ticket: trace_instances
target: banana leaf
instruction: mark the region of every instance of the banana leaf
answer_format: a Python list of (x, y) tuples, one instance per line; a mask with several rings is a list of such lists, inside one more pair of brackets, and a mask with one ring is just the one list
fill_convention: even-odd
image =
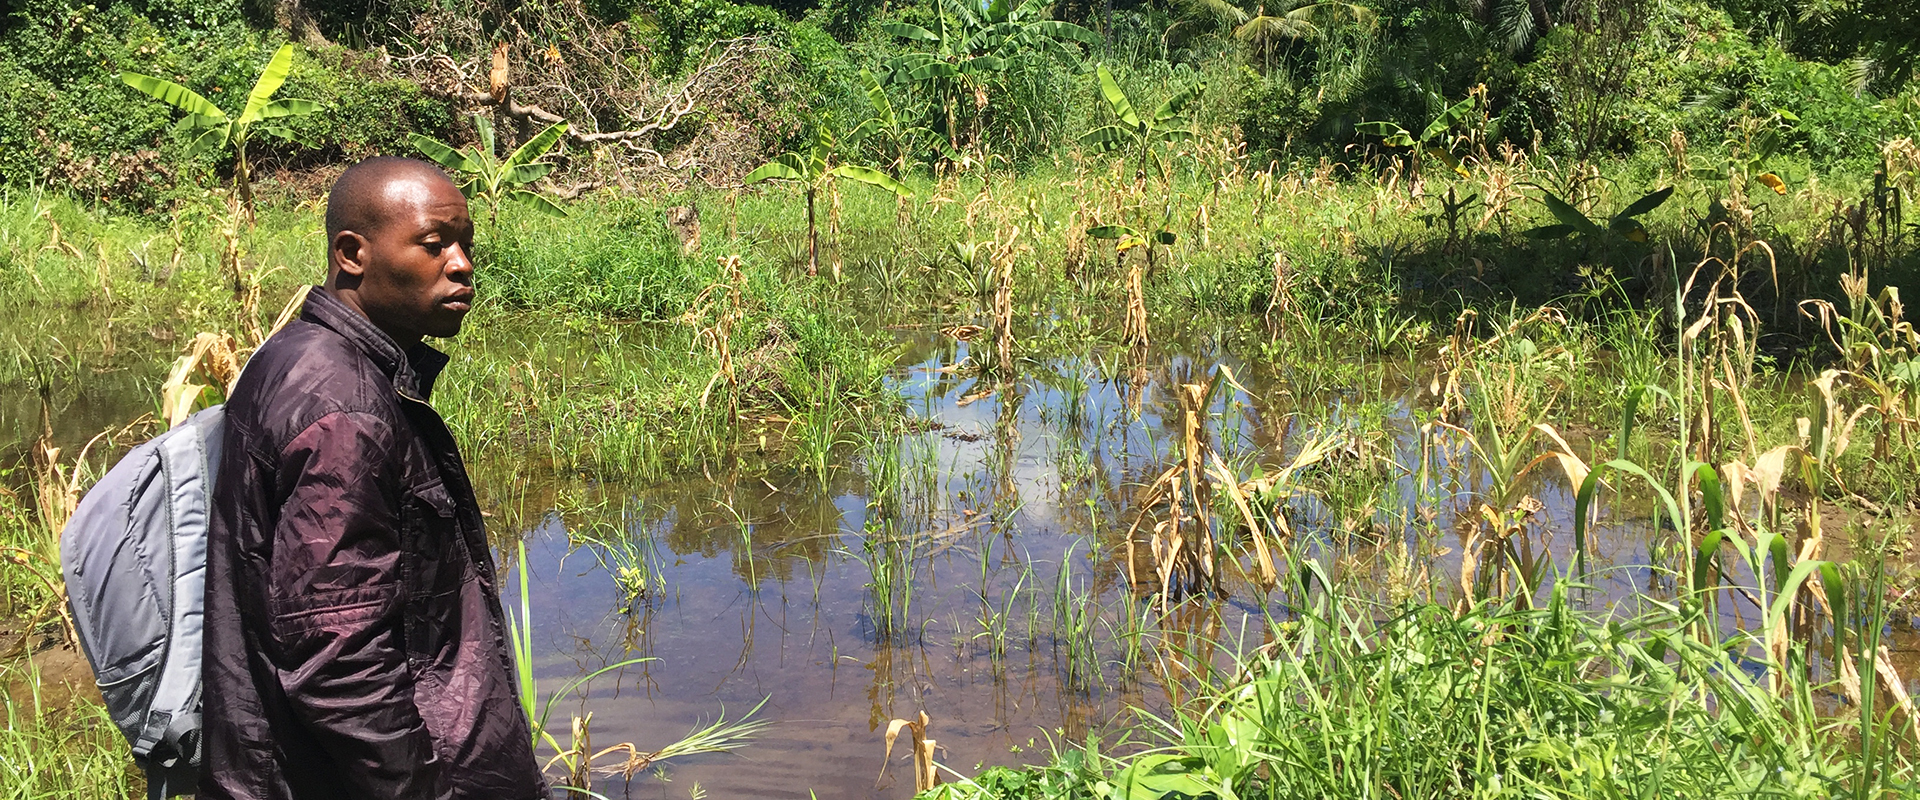
[(806, 181), (807, 175), (806, 164), (799, 155), (792, 153), (779, 155), (773, 160), (751, 171), (742, 181), (744, 186), (768, 180)]
[(568, 213), (550, 199), (538, 193), (522, 189), (515, 189), (508, 193), (508, 199), (520, 205), (551, 216), (565, 217)]
[(127, 85), (190, 114), (217, 119), (223, 122), (227, 121), (228, 115), (201, 95), (183, 86), (164, 79), (131, 72), (122, 72), (122, 79)]
[(911, 197), (911, 189), (891, 176), (877, 169), (860, 165), (840, 165), (826, 171), (830, 174), (885, 189), (904, 197)]
[(898, 22), (881, 23), (881, 29), (886, 32), (898, 37), (915, 41), (930, 42), (939, 42), (939, 37), (922, 27), (908, 23)]
[(1100, 63), (1096, 70), (1101, 94), (1115, 115), (1126, 125), (1137, 129), (1141, 126), (1141, 122), (1126, 94), (1122, 91), (1105, 65)]
[(1551, 192), (1543, 192), (1544, 196), (1543, 201), (1549, 210), (1561, 223), (1573, 227), (1576, 231), (1589, 235), (1600, 236), (1602, 232), (1600, 226), (1574, 207)]
[(319, 107), (318, 103), (309, 100), (292, 98), (282, 98), (271, 102), (262, 107), (259, 114), (259, 119), (271, 119), (290, 116), (303, 116), (313, 112)]
[(547, 175), (552, 169), (554, 165), (547, 163), (534, 163), (517, 165), (503, 170), (500, 182), (503, 186), (519, 187), (532, 183)]
[(529, 164), (542, 157), (556, 145), (568, 129), (568, 123), (562, 122), (550, 126), (539, 133), (515, 150), (502, 165), (503, 171), (510, 171), (517, 167)]
[(1207, 85), (1203, 82), (1198, 82), (1184, 87), (1177, 91), (1156, 109), (1153, 115), (1153, 123), (1156, 127), (1167, 124), (1175, 119), (1205, 91)]
[(273, 96), (285, 82), (290, 72), (294, 46), (288, 44), (283, 46), (277, 51), (259, 77), (249, 94), (246, 105), (239, 119), (242, 125), (258, 121), (263, 118), (261, 113), (271, 101)]
[(1449, 107), (1433, 120), (1422, 132), (1419, 138), (1420, 142), (1431, 142), (1437, 137), (1443, 135), (1466, 116), (1475, 107), (1477, 100), (1472, 95)]
[(1118, 125), (1109, 125), (1097, 128), (1082, 135), (1078, 141), (1098, 152), (1110, 152), (1123, 149), (1137, 139), (1137, 131)]
[(1637, 217), (1656, 209), (1666, 202), (1673, 195), (1674, 187), (1669, 186), (1644, 195), (1629, 205), (1615, 216), (1615, 220)]
[(477, 172), (477, 167), (467, 155), (435, 139), (417, 133), (409, 135), (409, 140), (415, 148), (431, 160), (450, 171), (457, 173)]

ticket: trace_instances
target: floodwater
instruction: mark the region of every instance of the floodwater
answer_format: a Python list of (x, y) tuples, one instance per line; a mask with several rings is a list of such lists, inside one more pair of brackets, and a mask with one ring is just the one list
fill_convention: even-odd
[[(613, 797), (907, 798), (914, 786), (905, 733), (883, 778), (884, 733), (890, 720), (928, 714), (940, 762), (968, 775), (985, 765), (1035, 763), (1090, 736), (1152, 741), (1152, 723), (1135, 709), (1161, 714), (1265, 639), (1269, 620), (1287, 618), (1287, 591), (1262, 592), (1230, 562), (1215, 565), (1222, 579), (1217, 598), (1160, 610), (1146, 595), (1154, 580), (1144, 524), (1128, 541), (1148, 486), (1177, 459), (1184, 426), (1175, 386), (1208, 381), (1219, 364), (1236, 378), (1212, 398), (1206, 438), (1240, 476), (1285, 466), (1306, 442), (1343, 429), (1358, 443), (1329, 461), (1317, 483), (1362, 488), (1285, 499), (1299, 557), (1314, 558), (1387, 599), (1458, 596), (1462, 519), (1489, 485), (1488, 473), (1456, 446), (1435, 452), (1422, 486), (1418, 411), (1427, 374), (1414, 367), (1363, 370), (1365, 386), (1334, 390), (1281, 367), (1241, 358), (1204, 339), (1159, 345), (1142, 355), (1098, 349), (1021, 364), (1017, 377), (999, 384), (958, 371), (969, 346), (925, 327), (897, 330), (904, 354), (892, 379), (916, 420), (907, 433), (868, 444), (842, 443), (825, 480), (807, 471), (729, 466), (652, 482), (598, 483), (586, 475), (558, 474), (511, 452), (470, 452), (504, 566), (507, 607), (529, 606), (537, 684), (552, 701), (547, 726), (566, 745), (572, 716), (589, 714), (593, 750), (627, 742), (652, 751), (722, 717), (769, 723), (735, 751), (666, 760), (630, 778), (599, 776), (594, 789)], [(1611, 504), (1595, 533), (1593, 606), (1626, 605), (1667, 592), (1655, 543), (1673, 536), (1651, 524), (1651, 505), (1630, 492)], [(125, 368), (54, 393), (55, 429), (68, 436), (125, 422), (151, 408), (151, 392)], [(1525, 486), (1538, 503), (1530, 539), (1547, 574), (1567, 567), (1572, 499), (1562, 475), (1544, 469)], [(3, 425), (16, 461), (39, 428), (39, 396), (13, 383), (5, 397)], [(1894, 639), (1902, 674), (1920, 691), (1913, 638), (1904, 626)], [(527, 545), (525, 598), (512, 571), (516, 538)], [(1725, 625), (1751, 622), (1752, 612), (1727, 603)], [(645, 659), (576, 685), (583, 675), (634, 658)], [(596, 765), (617, 768), (625, 756), (608, 755)]]
[[(1389, 378), (1352, 392), (1295, 390), (1282, 373), (1202, 344), (1174, 343), (1139, 358), (1101, 352), (1029, 365), (1007, 383), (955, 376), (968, 345), (919, 328), (899, 333), (907, 349), (893, 380), (925, 428), (878, 452), (847, 447), (825, 484), (810, 473), (711, 474), (653, 484), (578, 487), (593, 510), (529, 516), (530, 600), (542, 692), (629, 657), (652, 659), (607, 673), (555, 704), (554, 720), (590, 712), (594, 748), (625, 742), (652, 750), (725, 714), (731, 720), (754, 708), (771, 724), (738, 752), (669, 761), (629, 781), (603, 777), (594, 786), (610, 796), (905, 798), (914, 787), (904, 732), (883, 778), (884, 735), (890, 720), (928, 714), (940, 762), (971, 776), (981, 766), (1044, 762), (1054, 746), (1134, 732), (1133, 741), (1153, 741), (1137, 709), (1161, 715), (1195, 685), (1231, 670), (1233, 655), (1267, 642), (1268, 620), (1288, 617), (1284, 593), (1264, 593), (1226, 563), (1219, 601), (1159, 610), (1145, 597), (1154, 575), (1141, 526), (1130, 578), (1127, 540), (1146, 487), (1177, 458), (1183, 420), (1174, 385), (1206, 381), (1221, 363), (1238, 379), (1213, 398), (1210, 444), (1240, 468), (1283, 466), (1305, 441), (1336, 428), (1375, 432), (1386, 467), (1364, 498), (1297, 495), (1288, 502), (1301, 552), (1389, 597), (1458, 597), (1461, 539), (1454, 524), (1489, 487), (1486, 472), (1457, 447), (1434, 455), (1429, 493), (1420, 497), (1416, 382)], [(1628, 491), (1595, 530), (1593, 606), (1625, 605), (1672, 591), (1660, 568), (1650, 504)], [(1570, 547), (1572, 496), (1560, 472), (1543, 470), (1527, 487), (1540, 504), (1531, 541), (1549, 576)], [(648, 591), (630, 602), (609, 568), (638, 559), (650, 565)], [(580, 539), (604, 539), (612, 530), (641, 551), (620, 561)], [(890, 550), (898, 562), (890, 593), (871, 565)], [(1750, 624), (1753, 611), (1726, 603), (1724, 625)], [(1377, 507), (1353, 514), (1355, 500)]]

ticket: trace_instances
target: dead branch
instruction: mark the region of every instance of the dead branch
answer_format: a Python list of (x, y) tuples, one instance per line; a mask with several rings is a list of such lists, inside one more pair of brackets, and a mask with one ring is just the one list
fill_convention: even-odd
[(599, 181), (588, 181), (570, 184), (564, 188), (549, 182), (545, 187), (542, 193), (551, 198), (559, 200), (573, 200), (588, 192), (602, 187), (603, 183)]
[[(521, 103), (515, 96), (516, 87), (504, 62), (504, 50), (496, 50), (484, 65), (480, 58), (464, 65), (444, 54), (416, 54), (395, 59), (402, 63), (429, 63), (452, 76), (449, 86), (431, 92), (472, 105), (498, 107), (513, 118), (544, 125), (569, 122), (568, 139), (576, 144), (630, 143), (672, 131), (715, 95), (742, 84), (754, 59), (779, 53), (761, 37), (749, 36), (712, 43), (703, 55), (700, 66), (649, 107), (639, 102), (618, 103), (618, 115), (638, 124), (622, 130), (602, 131), (592, 129), (591, 114), (582, 114), (587, 126), (533, 103)], [(648, 148), (635, 148), (639, 154), (649, 156), (663, 166), (667, 163), (660, 154)], [(484, 91), (468, 88), (484, 74), (488, 89)], [(553, 84), (539, 87), (571, 92), (565, 85)]]

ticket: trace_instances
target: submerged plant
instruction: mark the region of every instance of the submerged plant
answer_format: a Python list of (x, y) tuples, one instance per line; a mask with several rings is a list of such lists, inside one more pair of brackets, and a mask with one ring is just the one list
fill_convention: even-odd
[(1156, 504), (1165, 503), (1165, 518), (1152, 526), (1149, 545), (1162, 607), (1185, 596), (1217, 593), (1221, 579), (1215, 561), (1226, 553), (1225, 526), (1217, 524), (1210, 513), (1216, 491), (1228, 500), (1244, 525), (1253, 548), (1251, 577), (1261, 586), (1272, 586), (1278, 574), (1266, 541), (1267, 527), (1256, 518), (1248, 491), (1229, 470), (1205, 437), (1212, 401), (1222, 386), (1238, 386), (1229, 368), (1222, 364), (1206, 384), (1179, 384), (1182, 434), (1180, 462), (1169, 467), (1150, 483), (1140, 502), (1142, 511), (1127, 533), (1127, 562), (1130, 582), (1140, 584), (1133, 574), (1135, 533), (1146, 523)]
[[(1330, 586), (1306, 599), (1296, 619), (1274, 625), (1271, 643), (1241, 657), (1230, 679), (1206, 686), (1197, 701), (1173, 705), (1166, 719), (1138, 711), (1149, 734), (1100, 749), (1092, 742), (1059, 752), (1052, 764), (1018, 770), (995, 768), (942, 785), (933, 797), (1009, 800), (1088, 796), (1126, 798), (1218, 797), (1263, 798), (1387, 796), (1423, 800), (1514, 795), (1543, 798), (1630, 797), (1656, 775), (1662, 791), (1679, 796), (1902, 797), (1916, 789), (1916, 763), (1893, 740), (1897, 723), (1875, 703), (1863, 705), (1855, 736), (1832, 732), (1812, 708), (1814, 685), (1801, 674), (1788, 679), (1789, 691), (1778, 695), (1741, 663), (1753, 644), (1746, 633), (1707, 643), (1676, 633), (1693, 626), (1694, 612), (1658, 607), (1622, 619), (1576, 610), (1566, 587), (1558, 586), (1539, 608), (1480, 602), (1460, 612), (1430, 603), (1383, 608)], [(1870, 569), (1853, 605), (1871, 614), (1882, 608)], [(1849, 621), (1862, 634), (1880, 629), (1884, 616)]]
[[(548, 723), (555, 703), (577, 692), (597, 677), (656, 659), (646, 657), (625, 659), (571, 679), (541, 700), (533, 673), (534, 657), (532, 641), (528, 559), (525, 540), (517, 541), (514, 568), (519, 596), (518, 614), (509, 612), (506, 619), (517, 684), (517, 693), (523, 713), (527, 715), (536, 752), (543, 743), (555, 753), (543, 766), (543, 771), (559, 766), (572, 788), (588, 792), (591, 774), (596, 769), (628, 778), (652, 764), (670, 758), (710, 752), (726, 752), (736, 749), (766, 727), (767, 722), (751, 718), (766, 704), (764, 700), (736, 722), (727, 722), (723, 715), (710, 724), (665, 747), (647, 752), (628, 742), (597, 750), (591, 749), (589, 735), (592, 714), (571, 717), (572, 745), (562, 746)], [(618, 767), (596, 767), (593, 762), (613, 754), (626, 756)]]

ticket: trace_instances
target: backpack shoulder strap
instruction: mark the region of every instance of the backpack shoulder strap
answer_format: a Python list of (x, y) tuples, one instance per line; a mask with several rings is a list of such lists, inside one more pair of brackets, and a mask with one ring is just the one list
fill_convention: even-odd
[(216, 406), (199, 412), (160, 442), (158, 452), (167, 506), (165, 517), (170, 528), (172, 596), (176, 599), (170, 610), (168, 647), (145, 725), (132, 747), (136, 756), (155, 759), (162, 767), (183, 756), (198, 763), (198, 747), (183, 740), (196, 736), (200, 726), (200, 700), (203, 629), (203, 604), (207, 541), (212, 493), (223, 435), (224, 407)]

